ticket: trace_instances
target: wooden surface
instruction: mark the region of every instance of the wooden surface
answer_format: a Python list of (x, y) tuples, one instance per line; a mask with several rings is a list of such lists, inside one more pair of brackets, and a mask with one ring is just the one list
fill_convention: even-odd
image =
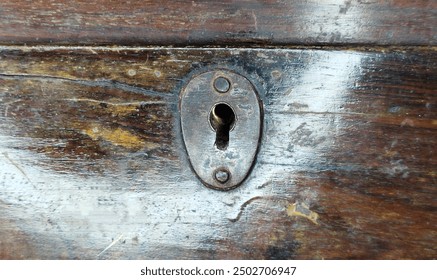
[(133, 0), (128, 2), (108, 0), (90, 1), (40, 0), (2, 0), (0, 4), (0, 44), (73, 44), (140, 45), (176, 45), (180, 46), (227, 45), (251, 45), (332, 44), (423, 45), (435, 45), (437, 41), (437, 1), (429, 0), (401, 0), (391, 1), (373, 0), (310, 0), (294, 1), (290, 0), (238, 1), (223, 0), (219, 1), (167, 1)]
[[(0, 48), (0, 259), (40, 258), (45, 259), (184, 259), (188, 258), (225, 259), (430, 259), (437, 257), (437, 201), (437, 52), (435, 48), (311, 49), (176, 48), (34, 47), (11, 46)], [(214, 191), (203, 186), (190, 168), (181, 137), (178, 108), (179, 91), (192, 75), (215, 67), (223, 67), (237, 71), (256, 85), (265, 109), (263, 138), (254, 168), (242, 186), (229, 192)], [(408, 41), (405, 33), (394, 33), (396, 38)], [(59, 35), (61, 41), (68, 37), (68, 31)]]

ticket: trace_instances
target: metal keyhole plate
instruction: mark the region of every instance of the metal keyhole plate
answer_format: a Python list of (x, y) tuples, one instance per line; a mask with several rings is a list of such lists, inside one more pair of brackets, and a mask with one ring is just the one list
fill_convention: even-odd
[(240, 74), (225, 70), (217, 70), (203, 73), (192, 78), (183, 89), (180, 96), (181, 126), (185, 146), (193, 169), (202, 182), (208, 187), (221, 190), (229, 190), (241, 184), (248, 175), (254, 162), (261, 136), (262, 122), (262, 107), (256, 91), (250, 81)]

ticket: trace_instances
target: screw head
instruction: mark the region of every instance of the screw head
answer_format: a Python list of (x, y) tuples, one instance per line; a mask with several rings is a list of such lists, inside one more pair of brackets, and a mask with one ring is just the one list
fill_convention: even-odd
[(218, 169), (217, 171), (216, 169), (214, 176), (217, 181), (223, 184), (227, 182), (229, 180), (230, 176), (229, 171), (224, 169)]
[(230, 88), (230, 84), (229, 80), (223, 77), (219, 77), (215, 79), (213, 84), (216, 91), (220, 93), (224, 93), (228, 92)]

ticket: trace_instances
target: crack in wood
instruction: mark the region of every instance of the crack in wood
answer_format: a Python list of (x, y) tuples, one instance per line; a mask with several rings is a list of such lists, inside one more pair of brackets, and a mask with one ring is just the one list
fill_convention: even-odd
[(177, 101), (177, 95), (170, 94), (147, 90), (143, 88), (112, 80), (107, 80), (103, 79), (94, 81), (77, 79), (46, 75), (24, 74), (14, 74), (0, 73), (0, 78), (7, 79), (17, 80), (24, 79), (30, 80), (51, 81), (63, 81), (70, 82), (86, 86), (101, 87), (106, 88), (123, 90), (124, 91), (143, 95), (149, 97), (159, 97), (171, 101)]

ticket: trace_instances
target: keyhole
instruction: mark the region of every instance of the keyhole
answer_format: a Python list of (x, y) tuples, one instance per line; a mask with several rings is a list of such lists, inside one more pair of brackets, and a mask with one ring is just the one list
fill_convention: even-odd
[(229, 144), (229, 133), (231, 129), (232, 129), (236, 119), (235, 114), (233, 110), (229, 105), (222, 103), (215, 105), (211, 111), (210, 116), (210, 121), (211, 125), (216, 132), (216, 136), (215, 145), (218, 149), (222, 150), (226, 150)]

